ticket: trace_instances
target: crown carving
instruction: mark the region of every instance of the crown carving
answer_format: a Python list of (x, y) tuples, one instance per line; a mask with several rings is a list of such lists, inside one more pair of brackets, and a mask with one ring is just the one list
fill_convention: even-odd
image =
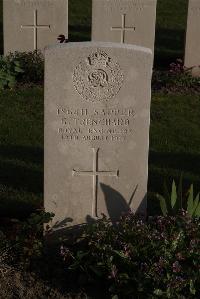
[(90, 65), (96, 65), (104, 67), (108, 66), (109, 61), (110, 63), (110, 59), (109, 57), (105, 52), (101, 51), (97, 51), (93, 53), (87, 58), (89, 66)]

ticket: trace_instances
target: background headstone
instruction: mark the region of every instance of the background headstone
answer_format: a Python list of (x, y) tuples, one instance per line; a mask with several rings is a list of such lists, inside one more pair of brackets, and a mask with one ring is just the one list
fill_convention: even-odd
[(154, 51), (155, 30), (156, 14), (156, 8), (157, 0), (93, 0), (92, 5), (92, 40), (97, 41), (118, 42), (130, 44), (134, 44), (152, 49)]
[(131, 208), (135, 211), (145, 214), (146, 210), (146, 202), (148, 167), (148, 156), (149, 134), (151, 89), (152, 54), (150, 49), (129, 45), (124, 45), (109, 43), (92, 43), (88, 42), (59, 45), (47, 48), (45, 55), (45, 63), (46, 67), (45, 74), (45, 209), (56, 214), (54, 221), (64, 225), (69, 219), (73, 220), (72, 224), (78, 224), (83, 223), (99, 216), (103, 213), (114, 219), (118, 218), (122, 212), (126, 212)]
[(57, 37), (62, 34), (68, 37), (68, 0), (4, 0), (3, 3), (4, 29), (4, 54), (11, 52), (19, 51), (21, 52), (37, 50), (43, 50), (45, 46), (57, 43)]
[(185, 66), (188, 67), (192, 67), (193, 69), (192, 71), (194, 75), (200, 75), (200, 1), (198, 0), (189, 0), (188, 14), (187, 29), (186, 37), (185, 58)]

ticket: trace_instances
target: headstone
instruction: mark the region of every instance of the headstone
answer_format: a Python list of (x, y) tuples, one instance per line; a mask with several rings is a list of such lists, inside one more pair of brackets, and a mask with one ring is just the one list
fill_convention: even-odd
[(152, 49), (154, 51), (155, 30), (156, 12), (156, 8), (157, 0), (93, 0), (92, 5), (92, 40), (95, 41), (118, 42), (130, 44), (134, 44)]
[(45, 46), (57, 43), (57, 37), (61, 34), (68, 36), (68, 0), (4, 0), (3, 3), (4, 29), (4, 54), (11, 52), (19, 51), (21, 52), (37, 50), (43, 50)]
[(55, 213), (54, 223), (58, 227), (64, 225), (71, 219), (72, 225), (84, 223), (101, 216), (102, 213), (107, 215), (112, 219), (118, 219), (122, 212), (127, 212), (131, 208), (134, 212), (146, 213), (146, 196), (147, 190), (148, 156), (150, 112), (151, 84), (152, 56), (151, 50), (133, 45), (123, 45), (115, 43), (73, 43), (46, 48), (45, 59), (46, 70), (45, 75), (45, 207), (47, 211)]
[(186, 37), (185, 58), (185, 66), (189, 68), (192, 68), (192, 71), (194, 75), (199, 75), (200, 77), (200, 1), (198, 0), (189, 0), (188, 14), (187, 29)]

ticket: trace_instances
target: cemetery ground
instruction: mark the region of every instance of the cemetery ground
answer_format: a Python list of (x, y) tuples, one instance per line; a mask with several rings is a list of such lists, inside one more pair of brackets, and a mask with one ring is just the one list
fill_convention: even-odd
[[(11, 91), (9, 90), (2, 91), (0, 97), (1, 121), (0, 119), (1, 129), (0, 169), (1, 185), (0, 194), (1, 198), (0, 205), (0, 216), (25, 217), (36, 208), (42, 207), (43, 201), (43, 88), (39, 86), (30, 88), (26, 87)], [(155, 210), (156, 201), (155, 196), (156, 191), (162, 194), (164, 180), (170, 186), (173, 178), (178, 182), (182, 172), (185, 191), (192, 182), (197, 192), (200, 185), (200, 129), (199, 125), (200, 113), (200, 96), (197, 94), (166, 94), (157, 92), (153, 94), (151, 112), (150, 146), (149, 165), (149, 199), (148, 204), (150, 213), (154, 213), (158, 212), (158, 208)]]
[[(6, 202), (1, 209), (0, 213), (6, 214), (8, 203), (7, 198), (12, 198), (13, 203), (12, 208), (14, 215), (22, 215), (43, 201), (42, 179), (43, 175), (43, 90), (37, 86), (36, 88), (24, 88), (16, 91), (4, 91), (1, 95), (1, 111), (5, 111), (1, 120), (1, 134), (2, 140), (0, 157), (2, 162), (1, 167), (3, 176), (2, 195)], [(186, 184), (192, 182), (196, 185), (199, 181), (199, 175), (198, 168), (199, 164), (198, 155), (199, 151), (198, 134), (198, 104), (199, 106), (198, 95), (164, 95), (154, 94), (151, 111), (151, 136), (149, 166), (149, 192), (152, 199), (152, 193), (161, 191), (164, 179), (172, 177), (177, 179), (183, 171)], [(171, 62), (175, 62), (177, 58), (183, 59), (184, 38), (187, 14), (187, 0), (182, 0), (158, 0), (156, 33), (155, 64), (155, 69), (168, 69)], [(75, 41), (90, 40), (91, 0), (77, 1), (69, 1), (69, 41)], [(2, 1), (0, 0), (0, 52), (3, 48), (2, 21)], [(18, 200), (23, 201), (24, 205), (13, 204)], [(28, 194), (29, 200), (26, 200)]]
[[(198, 266), (200, 257), (199, 243), (195, 240), (199, 239), (199, 222), (192, 221), (178, 216), (174, 218), (156, 218), (146, 226), (131, 217), (121, 221), (118, 228), (113, 228), (104, 220), (92, 228), (82, 243), (78, 243), (78, 247), (72, 248), (61, 247), (62, 242), (54, 249), (48, 247), (44, 249), (40, 241), (41, 229), (46, 216), (42, 214), (30, 216), (31, 213), (41, 211), (43, 207), (43, 135), (44, 127), (43, 113), (44, 109), (43, 102), (44, 91), (41, 84), (24, 84), (20, 83), (16, 88), (0, 90), (0, 214), (1, 224), (12, 238), (9, 242), (4, 239), (0, 229), (0, 253), (3, 247), (3, 259), (0, 255), (0, 298), (50, 298), (56, 299), (69, 298), (113, 298), (128, 298), (131, 292), (135, 294), (136, 298), (168, 298), (197, 299), (200, 295), (200, 291), (197, 287), (200, 279), (198, 272), (192, 265)], [(157, 89), (155, 83), (152, 93), (150, 139), (149, 165), (148, 202), (148, 215), (162, 215), (156, 193), (163, 193), (165, 181), (170, 190), (173, 178), (178, 183), (181, 173), (183, 177), (183, 192), (187, 191), (190, 184), (194, 184), (195, 196), (200, 189), (200, 96), (199, 89), (195, 90), (191, 88), (185, 88), (185, 78), (177, 80), (178, 74), (170, 88)], [(168, 69), (171, 62), (175, 62), (177, 58), (183, 58), (184, 38), (184, 29), (186, 25), (187, 1), (183, 0), (158, 0), (155, 69), (164, 70)], [(89, 0), (70, 0), (69, 4), (70, 18), (70, 41), (90, 40), (90, 21), (91, 5)], [(116, 248), (112, 242), (125, 226), (125, 238), (119, 241), (123, 244), (127, 238), (135, 244), (135, 252), (136, 260), (154, 261), (165, 253), (168, 259), (166, 264), (160, 263), (163, 269), (159, 268), (161, 272), (157, 272), (156, 263), (154, 268), (149, 269), (146, 264), (142, 264), (143, 270), (139, 266), (126, 263), (127, 259), (122, 253), (130, 254), (127, 248)], [(120, 281), (114, 278), (117, 273), (114, 264), (110, 263), (111, 252), (119, 264)], [(80, 276), (75, 272), (65, 273), (69, 261), (75, 270), (84, 269)], [(0, 0), (0, 51), (2, 51), (2, 9)], [(100, 268), (95, 268), (97, 263), (103, 264), (106, 280), (99, 275)], [(132, 281), (126, 274), (138, 272), (137, 283)], [(166, 284), (171, 284), (169, 288), (171, 293), (166, 295), (165, 288)], [(162, 271), (171, 278), (165, 281), (162, 276)], [(17, 242), (13, 250), (13, 240), (16, 236)], [(89, 288), (85, 281), (85, 277), (89, 278)], [(91, 260), (92, 253), (96, 256), (96, 260)], [(176, 248), (175, 244), (179, 238), (180, 242)], [(169, 265), (173, 261), (173, 272)], [(134, 224), (137, 230), (130, 230)], [(13, 263), (17, 265), (13, 273)], [(75, 295), (62, 295), (70, 292)], [(150, 276), (145, 278), (144, 271)], [(89, 245), (88, 238), (91, 242), (94, 246)], [(175, 261), (170, 257), (176, 255)], [(187, 277), (181, 274), (190, 273)], [(163, 81), (169, 82), (165, 77)], [(78, 263), (73, 263), (72, 258)], [(45, 254), (40, 255), (44, 250)], [(181, 281), (182, 276), (185, 280)]]

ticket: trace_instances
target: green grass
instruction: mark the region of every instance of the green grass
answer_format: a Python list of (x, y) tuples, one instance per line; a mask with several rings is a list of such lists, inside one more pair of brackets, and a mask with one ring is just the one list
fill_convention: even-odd
[[(0, 215), (7, 215), (15, 217), (27, 215), (31, 210), (42, 205), (43, 201), (43, 88), (25, 88), (15, 91), (5, 91), (0, 94), (0, 109), (1, 113), (0, 126), (0, 134), (1, 138), (0, 151)], [(200, 109), (200, 96), (194, 95), (166, 95), (158, 94), (153, 96), (151, 112), (151, 125), (150, 144), (149, 167), (149, 200), (151, 211), (154, 207), (151, 201), (155, 192), (162, 192), (163, 183), (165, 179), (170, 184), (172, 178), (178, 179), (182, 171), (184, 175), (184, 185), (186, 189), (190, 183), (194, 182), (196, 189), (200, 189)]]
[[(169, 188), (171, 188), (172, 179), (175, 179), (178, 184), (182, 172), (184, 180), (183, 188), (186, 192), (191, 183), (194, 183), (196, 191), (200, 191), (200, 121), (200, 96), (194, 95), (160, 95), (158, 94), (153, 96), (151, 111), (150, 149), (149, 156), (149, 183), (148, 187), (149, 193), (149, 199), (154, 200), (155, 196), (154, 195), (155, 192), (163, 193), (163, 185), (165, 180)], [(151, 213), (155, 207), (153, 203), (149, 200)]]
[(157, 9), (156, 35), (155, 46), (155, 62), (156, 66), (162, 67), (162, 68), (167, 66), (178, 58), (182, 58), (183, 60), (184, 55), (185, 33), (186, 32), (187, 20), (188, 0), (158, 0)]
[(34, 208), (42, 204), (43, 200), (43, 113), (43, 90), (40, 88), (35, 88), (33, 89), (23, 89), (19, 91), (10, 91), (1, 92), (0, 97), (0, 109), (1, 113), (0, 126), (0, 181), (0, 215), (8, 215), (15, 217), (20, 216), (24, 216)]
[[(178, 58), (183, 58), (184, 54), (184, 45), (186, 25), (187, 15), (187, 10), (188, 0), (158, 0), (157, 13), (156, 38), (155, 45), (155, 65), (160, 68), (167, 67), (170, 63), (174, 61)], [(91, 39), (91, 0), (69, 0), (69, 41), (86, 41)], [(2, 23), (2, 0), (0, 0), (0, 54), (3, 50), (3, 36), (2, 32), (3, 28)]]

